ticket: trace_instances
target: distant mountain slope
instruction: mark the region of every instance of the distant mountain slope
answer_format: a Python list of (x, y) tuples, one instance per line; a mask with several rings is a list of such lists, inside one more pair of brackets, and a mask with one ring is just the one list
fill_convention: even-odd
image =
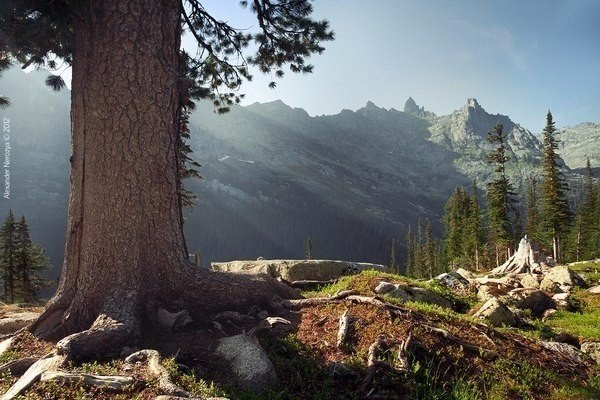
[(571, 168), (584, 168), (588, 157), (593, 167), (600, 168), (600, 124), (591, 123), (587, 122), (570, 127), (559, 128), (559, 137), (562, 142), (560, 153), (566, 164)]
[[(481, 188), (491, 173), (483, 158), (489, 147), (485, 135), (498, 122), (504, 123), (510, 158), (507, 169), (517, 184), (536, 170), (540, 159), (540, 142), (533, 134), (505, 116), (488, 114), (473, 98), (451, 115), (437, 116), (420, 106), (410, 97), (403, 111), (383, 109), (370, 102), (357, 111), (344, 110), (335, 115), (311, 117), (304, 110), (290, 107), (280, 101), (233, 108), (230, 113), (220, 116), (213, 113), (210, 105), (201, 102), (191, 118), (193, 156), (202, 164), (200, 171), (204, 180), (187, 183), (199, 196), (197, 205), (186, 213), (185, 229), (190, 252), (200, 252), (204, 264), (216, 260), (263, 257), (294, 258), (304, 256), (305, 242), (310, 235), (313, 245), (313, 256), (385, 263), (389, 260), (391, 237), (402, 239), (408, 226), (415, 226), (419, 219), (432, 221), (437, 232), (441, 233), (440, 219), (446, 199), (457, 184), (468, 185), (473, 177), (477, 177)], [(4, 216), (9, 208), (28, 217), (35, 240), (47, 248), (57, 270), (62, 262), (68, 193), (69, 143), (69, 92), (54, 93), (44, 86), (45, 72), (24, 73), (18, 69), (10, 69), (0, 81), (0, 94), (10, 96), (14, 105), (0, 114), (11, 118), (13, 134), (13, 197), (0, 203), (0, 212)], [(583, 124), (564, 129), (565, 146), (560, 152), (567, 162), (580, 165), (583, 153), (598, 154), (598, 124)]]

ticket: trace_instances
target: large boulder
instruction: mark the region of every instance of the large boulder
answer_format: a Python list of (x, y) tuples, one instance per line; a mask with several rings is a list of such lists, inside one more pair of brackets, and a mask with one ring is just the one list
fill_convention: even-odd
[(475, 317), (487, 320), (489, 324), (496, 327), (507, 326), (516, 326), (518, 322), (518, 318), (516, 316), (506, 305), (496, 298), (490, 298), (474, 315)]
[(551, 268), (542, 281), (541, 285), (548, 284), (549, 282), (553, 282), (559, 286), (563, 291), (568, 291), (574, 286), (578, 286), (585, 287), (586, 285), (585, 280), (575, 272), (566, 266), (557, 266), (552, 268)]
[(443, 286), (447, 287), (454, 292), (460, 294), (471, 292), (472, 287), (469, 281), (457, 272), (450, 272), (446, 273), (443, 273), (433, 278), (433, 280)]
[(217, 262), (211, 264), (211, 268), (217, 271), (234, 272), (257, 273), (264, 273), (276, 277), (280, 277), (288, 281), (314, 280), (321, 281), (326, 281), (336, 279), (342, 276), (356, 274), (362, 271), (367, 270), (387, 271), (386, 267), (378, 264), (362, 263), (333, 260), (253, 260), (249, 261), (235, 261), (219, 263)]
[(256, 338), (244, 334), (240, 334), (235, 336), (223, 338), (219, 340), (215, 351), (216, 355), (226, 360), (235, 376), (240, 386), (257, 393), (263, 392), (277, 384), (278, 380), (274, 367), (263, 348), (261, 347)]

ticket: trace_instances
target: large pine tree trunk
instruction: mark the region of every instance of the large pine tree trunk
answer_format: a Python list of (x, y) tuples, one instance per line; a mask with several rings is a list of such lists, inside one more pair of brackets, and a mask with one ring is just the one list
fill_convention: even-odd
[[(38, 336), (52, 338), (76, 334), (68, 340), (73, 352), (103, 352), (109, 347), (115, 349), (138, 335), (143, 317), (152, 319), (158, 306), (169, 308), (188, 306), (197, 318), (214, 308), (240, 306), (244, 301), (255, 302), (272, 296), (275, 290), (286, 291), (274, 282), (256, 279), (254, 286), (242, 284), (243, 279), (226, 277), (194, 269), (187, 259), (180, 208), (177, 150), (179, 115), (179, 82), (180, 0), (87, 1), (75, 25), (72, 89), (72, 149), (67, 239), (64, 266), (57, 293), (32, 329)], [(230, 281), (236, 281), (236, 292), (227, 292)]]

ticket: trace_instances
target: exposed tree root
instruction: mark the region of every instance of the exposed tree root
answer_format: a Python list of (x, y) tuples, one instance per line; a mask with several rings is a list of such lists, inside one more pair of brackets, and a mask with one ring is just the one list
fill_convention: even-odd
[(284, 304), (290, 307), (295, 307), (300, 308), (306, 306), (310, 306), (326, 304), (332, 302), (345, 299), (349, 296), (354, 295), (359, 293), (355, 290), (345, 290), (347, 291), (342, 291), (334, 295), (329, 297), (311, 298), (299, 299), (287, 300)]
[(272, 328), (275, 324), (279, 323), (288, 325), (291, 323), (290, 321), (280, 317), (269, 317), (264, 319), (247, 333), (248, 336), (254, 336), (258, 332), (262, 330), (267, 330)]
[(8, 362), (0, 366), (0, 374), (8, 372), (12, 376), (20, 376), (24, 374), (35, 362), (39, 360), (39, 357), (26, 357), (22, 358)]
[(419, 325), (419, 327), (424, 328), (430, 331), (437, 333), (441, 335), (445, 338), (451, 341), (456, 343), (466, 349), (476, 353), (482, 356), (486, 355), (495, 358), (499, 356), (496, 352), (480, 347), (471, 344), (451, 334), (446, 330), (438, 328), (423, 324)]
[(349, 328), (349, 309), (346, 309), (339, 319), (339, 327), (337, 337), (337, 342), (336, 344), (338, 348), (341, 348), (344, 344), (346, 340), (348, 334)]
[(40, 381), (44, 382), (49, 381), (53, 381), (59, 384), (73, 384), (82, 385), (86, 387), (97, 387), (107, 391), (120, 392), (130, 389), (135, 382), (134, 377), (124, 376), (101, 376), (89, 374), (77, 373), (70, 373), (62, 371), (47, 371), (41, 374)]
[(188, 398), (190, 397), (190, 393), (180, 388), (171, 381), (168, 371), (160, 364), (160, 355), (157, 350), (145, 349), (132, 354), (125, 359), (126, 363), (133, 364), (137, 362), (147, 362), (148, 366), (147, 366), (149, 375), (153, 378), (157, 379), (158, 387), (160, 391), (167, 395)]
[(58, 353), (63, 355), (72, 360), (83, 360), (97, 358), (105, 358), (119, 355), (123, 347), (130, 342), (132, 338), (136, 335), (133, 321), (118, 322), (105, 315), (101, 315), (92, 326), (90, 329), (68, 336), (58, 342), (56, 346)]
[(389, 363), (381, 359), (389, 349), (390, 345), (385, 335), (380, 335), (370, 346), (368, 350), (368, 358), (367, 360), (368, 372), (360, 387), (361, 393), (368, 393), (368, 388), (379, 369), (385, 368), (391, 370), (393, 369)]
[(58, 369), (65, 361), (65, 356), (51, 353), (34, 363), (16, 383), (0, 398), (0, 400), (10, 400), (18, 396), (40, 379), (41, 375), (45, 372)]

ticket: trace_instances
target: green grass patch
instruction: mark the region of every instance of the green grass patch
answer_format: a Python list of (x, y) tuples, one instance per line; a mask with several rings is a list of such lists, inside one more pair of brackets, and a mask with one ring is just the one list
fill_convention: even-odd
[(547, 325), (558, 331), (564, 332), (590, 340), (600, 340), (600, 295), (590, 293), (582, 289), (575, 288), (572, 293), (572, 299), (568, 310), (562, 310), (555, 314), (547, 321)]
[(587, 262), (577, 263), (572, 265), (568, 265), (568, 267), (582, 276), (585, 280), (588, 285), (593, 286), (600, 284), (600, 262), (592, 261)]

